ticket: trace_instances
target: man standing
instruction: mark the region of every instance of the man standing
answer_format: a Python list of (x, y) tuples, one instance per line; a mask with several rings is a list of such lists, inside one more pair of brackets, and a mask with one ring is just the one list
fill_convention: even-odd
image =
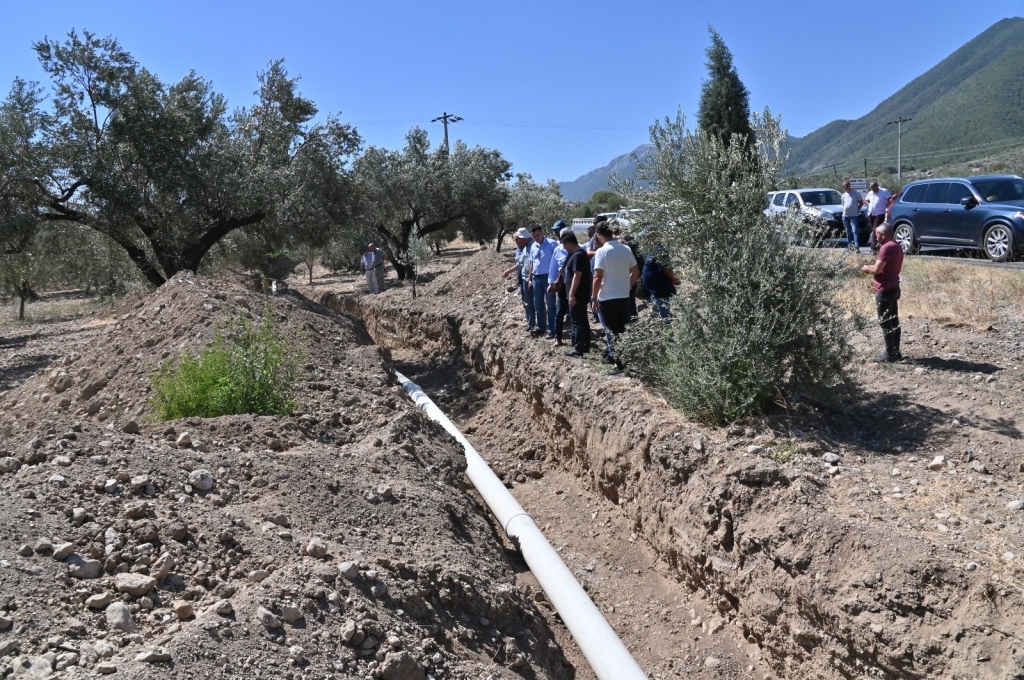
[[(562, 345), (565, 318), (569, 312), (567, 297), (567, 292), (564, 285), (560, 285), (560, 274), (568, 256), (568, 251), (560, 241), (552, 254), (548, 272), (548, 292), (554, 294), (556, 299), (555, 320), (553, 327), (556, 347)], [(552, 226), (558, 240), (562, 234), (572, 232), (563, 220), (559, 220)]]
[(515, 265), (503, 273), (503, 278), (507, 278), (512, 272), (516, 274), (528, 332), (532, 333), (536, 324), (536, 318), (532, 290), (527, 284), (529, 273), (529, 247), (533, 242), (529, 231), (525, 228), (519, 228), (513, 237), (517, 248), (515, 255)]
[(374, 271), (374, 278), (378, 288), (375, 292), (383, 292), (386, 288), (386, 273), (384, 265), (388, 258), (388, 254), (383, 250), (376, 247), (374, 243), (369, 243), (367, 247), (372, 256), (372, 264)]
[(568, 254), (565, 266), (564, 280), (571, 325), (571, 343), (574, 348), (565, 354), (570, 357), (581, 357), (589, 352), (591, 336), (587, 309), (591, 299), (591, 286), (590, 259), (584, 249), (580, 247), (574, 233), (569, 229), (562, 232), (561, 242)]
[(597, 229), (597, 237), (600, 247), (595, 255), (592, 294), (594, 298), (593, 307), (599, 311), (602, 323), (610, 334), (608, 353), (615, 366), (609, 374), (616, 375), (623, 371), (623, 365), (614, 352), (614, 338), (624, 332), (629, 319), (629, 296), (631, 287), (638, 279), (640, 274), (636, 260), (629, 248), (618, 241), (607, 224), (601, 224)]
[(868, 219), (871, 230), (871, 234), (868, 245), (873, 249), (875, 245), (874, 230), (886, 220), (886, 211), (892, 195), (891, 192), (884, 188), (880, 188), (876, 179), (870, 185), (870, 190), (867, 196), (868, 210)]
[(855, 250), (859, 250), (859, 236), (858, 231), (860, 208), (865, 202), (859, 192), (851, 188), (850, 180), (846, 179), (843, 183), (844, 192), (842, 196), (843, 215), (842, 218), (848, 242), (848, 248)]
[(534, 304), (537, 320), (537, 329), (532, 333), (537, 336), (546, 334), (549, 339), (554, 339), (555, 305), (555, 294), (548, 292), (548, 280), (551, 256), (558, 243), (553, 239), (545, 237), (543, 228), (538, 225), (531, 228), (531, 232), (534, 243), (530, 245), (530, 275), (529, 284), (532, 288)]
[(642, 271), (642, 282), (649, 295), (654, 313), (658, 314), (661, 318), (666, 319), (671, 315), (666, 301), (676, 293), (676, 287), (680, 282), (674, 273), (669, 263), (666, 250), (663, 245), (659, 245), (645, 259)]
[(872, 265), (863, 265), (861, 271), (873, 275), (873, 286), (875, 293), (876, 308), (886, 347), (886, 351), (874, 359), (875, 362), (895, 362), (903, 359), (900, 349), (901, 330), (898, 314), (898, 301), (900, 297), (900, 274), (904, 256), (902, 248), (893, 238), (893, 227), (888, 223), (883, 221), (874, 231), (875, 240), (880, 246), (876, 262)]
[(371, 294), (376, 294), (380, 292), (379, 290), (374, 262), (375, 258), (373, 253), (370, 251), (368, 246), (364, 246), (360, 249), (361, 255), (360, 261), (368, 289)]

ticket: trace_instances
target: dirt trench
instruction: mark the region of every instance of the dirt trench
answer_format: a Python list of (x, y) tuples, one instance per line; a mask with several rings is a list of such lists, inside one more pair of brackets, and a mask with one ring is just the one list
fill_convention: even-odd
[[(382, 296), (324, 294), (323, 305), (361, 317), (375, 342), (413, 360), (416, 356), (444, 367), (449, 379), (438, 401), (471, 436), (507, 453), (510, 463), (498, 469), (509, 486), (523, 483), (546, 467), (565, 473), (618, 508), (636, 538), (651, 547), (660, 568), (704, 602), (713, 627), (726, 626), (755, 650), (747, 656), (767, 663), (771, 672), (785, 678), (828, 678), (1021, 677), (1020, 594), (1011, 588), (971, 578), (936, 543), (885, 521), (893, 510), (884, 503), (859, 511), (832, 486), (827, 476), (793, 463), (780, 464), (758, 454), (771, 434), (740, 428), (713, 431), (690, 424), (635, 380), (609, 378), (584, 365), (543, 353), (519, 331), (521, 313), (510, 288), (492, 285), (461, 295), (457, 283), (465, 271), (439, 276), (416, 302), (392, 292)], [(493, 271), (496, 263), (472, 261), (500, 256), (483, 253), (458, 266)], [(741, 675), (758, 673), (751, 664)]]

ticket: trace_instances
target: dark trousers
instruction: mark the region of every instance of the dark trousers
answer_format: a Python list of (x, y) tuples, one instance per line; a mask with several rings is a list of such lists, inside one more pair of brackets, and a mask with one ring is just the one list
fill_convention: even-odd
[(630, 318), (629, 313), (629, 298), (618, 298), (607, 300), (599, 301), (600, 316), (603, 324), (610, 335), (608, 353), (618, 366), (623, 366), (615, 354), (613, 345), (615, 337), (623, 333)]
[(567, 296), (564, 286), (556, 292), (557, 303), (554, 328), (554, 332), (557, 340), (561, 342), (563, 338), (564, 322), (569, 313), (569, 308)]
[(591, 334), (588, 311), (589, 303), (585, 303), (578, 301), (574, 307), (569, 307), (569, 315), (571, 323), (571, 342), (575, 351), (579, 354), (584, 354), (590, 351), (591, 345)]
[(871, 231), (869, 237), (868, 246), (874, 250), (875, 244), (875, 238), (874, 229), (885, 221), (885, 213), (878, 215), (870, 215), (868, 219)]
[(898, 313), (898, 301), (900, 297), (900, 288), (897, 286), (888, 290), (876, 293), (876, 308), (886, 347), (886, 353), (894, 357), (900, 355), (900, 347), (901, 331)]

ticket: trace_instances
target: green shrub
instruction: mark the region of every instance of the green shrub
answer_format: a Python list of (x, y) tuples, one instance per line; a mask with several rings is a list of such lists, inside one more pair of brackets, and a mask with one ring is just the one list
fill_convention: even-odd
[(277, 334), (272, 313), (268, 309), (257, 326), (244, 317), (236, 320), (226, 338), (219, 334), (213, 344), (196, 356), (182, 355), (176, 363), (166, 362), (152, 379), (153, 391), (150, 401), (156, 420), (163, 421), (189, 417), (214, 417), (234, 414), (287, 415), (295, 408), (294, 388), (302, 355)]
[(617, 347), (630, 372), (661, 391), (670, 403), (698, 419), (719, 423), (765, 411), (772, 400), (788, 392), (823, 393), (845, 377), (850, 325), (833, 293), (838, 288), (843, 259), (820, 249), (793, 247), (793, 243), (813, 244), (806, 225), (794, 217), (779, 223), (762, 214), (765, 193), (773, 187), (782, 161), (779, 152), (784, 135), (768, 112), (763, 118), (755, 116), (756, 146), (724, 145), (716, 137), (686, 130), (682, 115), (651, 127), (655, 150), (637, 176), (652, 183), (653, 190), (637, 195), (632, 204), (644, 210), (640, 234), (642, 246), (664, 245), (683, 284), (673, 303), (670, 323), (648, 318), (630, 326)]

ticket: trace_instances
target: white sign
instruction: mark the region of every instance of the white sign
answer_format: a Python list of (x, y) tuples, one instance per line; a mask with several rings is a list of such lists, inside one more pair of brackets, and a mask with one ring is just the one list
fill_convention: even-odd
[(867, 191), (868, 187), (868, 178), (849, 178), (852, 190), (863, 191)]

